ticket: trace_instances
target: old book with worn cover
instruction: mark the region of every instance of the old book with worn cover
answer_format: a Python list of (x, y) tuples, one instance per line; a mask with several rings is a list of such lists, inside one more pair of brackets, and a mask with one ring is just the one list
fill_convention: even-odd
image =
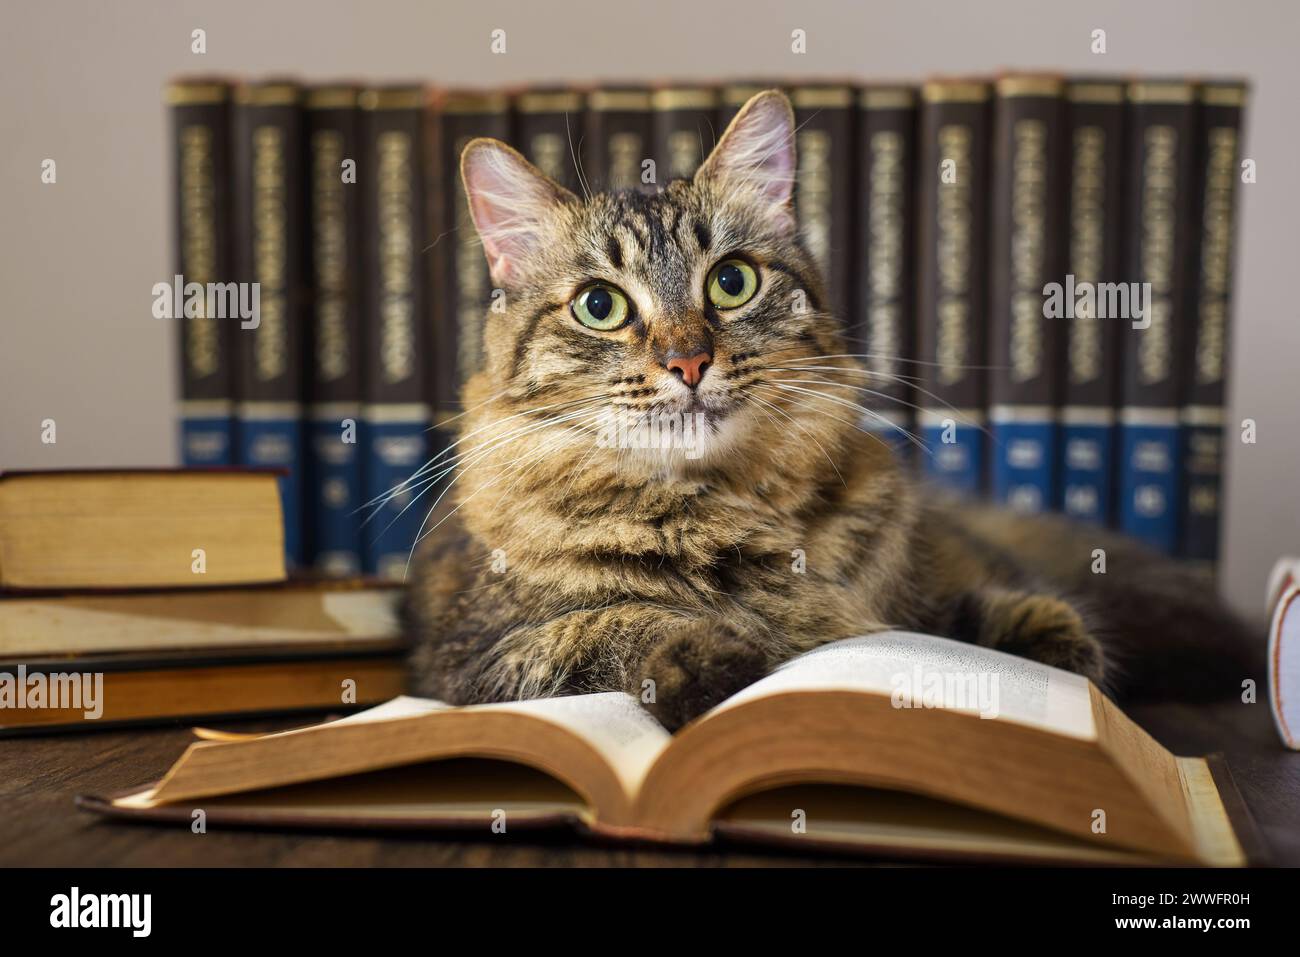
[(423, 513), (412, 505), (414, 493), (407, 483), (426, 460), (429, 421), (424, 360), (431, 324), (427, 286), (426, 249), (425, 91), (422, 86), (394, 86), (364, 90), (361, 96), (364, 167), (372, 172), (363, 177), (363, 264), (365, 303), (362, 445), (363, 493), (367, 522), (362, 531), (363, 571), (385, 578), (403, 578)]
[[(232, 262), (230, 175), (230, 84), (220, 80), (198, 79), (170, 83), (163, 95), (170, 108), (175, 190), (173, 196), (176, 269), (183, 286), (198, 284), (205, 292), (193, 315), (181, 314), (172, 316), (180, 325), (181, 462), (187, 466), (230, 465), (233, 460), (233, 325), (241, 319), (231, 305), (238, 305), (238, 292), (231, 298)], [(218, 301), (207, 292), (222, 289), (225, 308), (208, 309)]]
[(664, 86), (653, 91), (655, 183), (662, 187), (672, 179), (691, 178), (712, 149), (722, 131), (717, 126), (718, 92), (711, 86)]
[(919, 420), (924, 473), (941, 484), (964, 493), (981, 493), (985, 484), (986, 326), (986, 232), (988, 208), (989, 86), (978, 80), (931, 80), (922, 87), (918, 184), (918, 287), (917, 319)]
[(358, 88), (344, 85), (314, 87), (306, 93), (306, 110), (312, 288), (312, 321), (308, 365), (306, 500), (308, 549), (312, 566), (321, 573), (342, 576), (361, 574), (361, 457), (358, 431), (361, 419), (362, 345), (361, 187), (357, 182), (356, 164), (360, 154)]
[(1060, 477), (1057, 507), (1070, 517), (1103, 525), (1113, 523), (1116, 413), (1122, 318), (1110, 315), (1111, 292), (1122, 279), (1124, 232), (1125, 84), (1117, 80), (1089, 79), (1070, 82), (1066, 89), (1066, 165), (1067, 169), (1066, 258), (1063, 297), (1068, 312), (1062, 389)]
[(191, 470), (98, 470), (0, 473), (0, 589), (35, 591), (200, 587), (281, 581), (285, 578), (284, 531), (277, 472), (215, 468)]
[(237, 334), (237, 462), (244, 465), (280, 469), (287, 559), (294, 566), (301, 567), (305, 558), (303, 529), (304, 434), (302, 416), (304, 351), (308, 323), (307, 247), (301, 99), (301, 88), (290, 82), (273, 81), (242, 85), (236, 89), (234, 171), (236, 274), (241, 282), (257, 284), (260, 307), (255, 324)]
[(1198, 87), (1200, 114), (1197, 149), (1199, 208), (1195, 260), (1199, 265), (1199, 281), (1192, 292), (1194, 303), (1188, 305), (1196, 321), (1185, 342), (1182, 420), (1184, 481), (1182, 489), (1180, 556), (1213, 567), (1218, 560), (1223, 491), (1226, 379), (1231, 343), (1232, 297), (1243, 114), (1249, 89), (1244, 82), (1220, 81)]
[(989, 261), (989, 417), (991, 428), (991, 491), (994, 501), (1027, 514), (1051, 508), (1056, 498), (1057, 424), (1063, 324), (1061, 316), (1050, 315), (1044, 289), (1063, 280), (1063, 79), (1054, 75), (1010, 74), (997, 79), (993, 115)]
[(586, 178), (592, 189), (614, 191), (631, 189), (652, 192), (655, 185), (642, 181), (646, 161), (652, 157), (653, 116), (650, 89), (642, 87), (606, 86), (590, 92), (587, 97), (583, 159)]
[(211, 824), (356, 828), (427, 828), (489, 833), (495, 822), (513, 829), (572, 826), (611, 838), (699, 844), (716, 838), (812, 848), (957, 858), (1110, 863), (1166, 862), (1240, 865), (1251, 834), (1221, 763), (1174, 756), (1143, 732), (1083, 678), (1033, 662), (946, 639), (896, 632), (830, 643), (788, 663), (672, 736), (631, 695), (608, 693), (456, 708), (435, 701), (403, 698), (340, 721), (277, 734), (236, 736), (204, 731), (160, 781), (121, 795), (82, 798), (83, 807), (116, 817), (189, 823), (191, 809), (200, 801)]
[(529, 161), (545, 174), (572, 192), (582, 194), (582, 168), (583, 131), (585, 120), (584, 95), (576, 89), (550, 88), (536, 88), (520, 92), (515, 98), (515, 121), (516, 145)]
[(858, 277), (856, 288), (857, 308), (849, 327), (851, 351), (867, 354), (862, 363), (868, 372), (858, 401), (872, 412), (863, 418), (863, 426), (899, 449), (905, 449), (912, 440), (914, 426), (915, 331), (914, 327), (917, 157), (917, 95), (910, 85), (882, 84), (870, 85), (858, 93), (858, 204), (856, 258)]
[(1189, 293), (1196, 207), (1194, 181), (1196, 110), (1194, 84), (1180, 80), (1135, 82), (1129, 85), (1127, 279), (1141, 290), (1142, 308), (1140, 318), (1129, 293), (1131, 320), (1120, 327), (1124, 339), (1120, 413), (1119, 512), (1120, 529), (1167, 554), (1173, 554), (1178, 544), (1182, 475), (1179, 423), (1183, 349), (1192, 329), (1193, 297)]

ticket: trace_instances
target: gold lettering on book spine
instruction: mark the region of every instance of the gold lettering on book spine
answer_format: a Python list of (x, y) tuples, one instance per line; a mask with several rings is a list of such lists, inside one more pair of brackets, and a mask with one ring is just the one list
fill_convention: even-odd
[[(937, 193), (937, 254), (938, 276), (936, 351), (939, 383), (953, 385), (964, 380), (968, 361), (970, 309), (969, 294), (969, 273), (971, 257), (972, 199), (970, 179), (973, 173), (971, 160), (972, 134), (969, 126), (945, 125), (937, 131), (940, 161), (953, 161), (956, 176), (952, 183), (940, 180)], [(939, 170), (927, 171), (927, 175), (939, 175)]]
[(797, 149), (799, 166), (798, 170), (796, 204), (802, 239), (824, 278), (829, 280), (831, 271), (831, 221), (832, 217), (831, 142), (831, 134), (821, 130), (803, 130), (798, 134)]
[(1238, 143), (1238, 133), (1233, 127), (1213, 127), (1208, 132), (1208, 149), (1204, 198), (1200, 301), (1195, 363), (1195, 382), (1200, 385), (1219, 383), (1224, 377), (1225, 339), (1232, 265), (1231, 256)]
[(288, 361), (287, 272), (288, 242), (286, 232), (287, 209), (286, 174), (286, 154), (283, 131), (277, 126), (260, 126), (253, 131), (252, 196), (252, 238), (255, 281), (260, 285), (260, 324), (254, 333), (254, 369), (257, 379), (264, 382), (272, 381), (286, 374)]
[(903, 154), (903, 137), (897, 131), (883, 130), (872, 135), (868, 144), (871, 158), (868, 209), (868, 257), (869, 261), (867, 311), (868, 350), (871, 354), (868, 364), (873, 371), (887, 376), (897, 374), (898, 358), (902, 350), (900, 301), (902, 293), (905, 233), (904, 212), (906, 177)]
[(347, 374), (350, 360), (347, 321), (348, 278), (347, 273), (348, 247), (346, 229), (345, 187), (342, 181), (343, 137), (338, 130), (318, 130), (312, 137), (312, 219), (316, 306), (315, 340), (316, 373), (322, 381), (334, 381)]
[(400, 131), (385, 131), (377, 137), (377, 169), (378, 269), (380, 340), (379, 370), (384, 381), (390, 384), (405, 381), (412, 376), (415, 367), (414, 320), (415, 216), (413, 146), (410, 135)]
[[(178, 172), (179, 180), (181, 272), (186, 283), (194, 282), (206, 285), (219, 279), (216, 275), (215, 175), (212, 131), (204, 125), (187, 125), (180, 130)], [(199, 305), (200, 317), (183, 320), (184, 354), (189, 371), (195, 378), (204, 378), (219, 372), (221, 359), (218, 343), (218, 328), (208, 315), (205, 302)]]
[(1043, 309), (1042, 290), (1046, 235), (1046, 158), (1047, 128), (1043, 120), (1021, 119), (1014, 124), (1012, 132), (1013, 142), (1010, 257), (1011, 271), (1010, 331), (1009, 354), (1011, 379), (1016, 382), (1028, 382), (1043, 375)]
[(1172, 126), (1156, 125), (1146, 129), (1144, 136), (1143, 186), (1140, 219), (1141, 281), (1151, 283), (1151, 301), (1147, 303), (1149, 326), (1138, 338), (1138, 369), (1141, 383), (1148, 385), (1164, 382), (1172, 374), (1171, 327), (1176, 264), (1174, 260), (1175, 253), (1176, 207), (1178, 188), (1176, 162), (1179, 135)]
[[(1105, 223), (1105, 195), (1106, 179), (1105, 160), (1106, 133), (1101, 127), (1085, 126), (1076, 129), (1073, 135), (1070, 207), (1069, 272), (1074, 275), (1076, 285), (1086, 282), (1095, 285), (1101, 281)], [(1086, 305), (1081, 309), (1076, 307), (1069, 331), (1068, 358), (1070, 381), (1076, 385), (1096, 381), (1102, 374), (1101, 319)]]

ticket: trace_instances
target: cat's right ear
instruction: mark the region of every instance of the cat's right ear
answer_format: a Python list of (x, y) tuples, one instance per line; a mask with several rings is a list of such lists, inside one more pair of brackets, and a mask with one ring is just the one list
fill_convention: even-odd
[(530, 258), (538, 252), (545, 240), (544, 225), (558, 206), (577, 200), (573, 194), (546, 176), (510, 146), (492, 138), (476, 138), (467, 144), (461, 156), (461, 174), (471, 215), (483, 244), (493, 282), (502, 287), (517, 279)]

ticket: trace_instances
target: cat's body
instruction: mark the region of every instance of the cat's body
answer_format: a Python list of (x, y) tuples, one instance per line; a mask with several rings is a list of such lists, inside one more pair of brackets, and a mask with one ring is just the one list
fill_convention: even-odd
[[(910, 478), (881, 441), (859, 429), (858, 399), (873, 382), (828, 314), (816, 270), (794, 234), (788, 199), (793, 162), (788, 103), (766, 93), (744, 109), (693, 182), (675, 182), (658, 195), (598, 195), (582, 202), (545, 180), (507, 147), (480, 140), (467, 149), (463, 168), (472, 210), (508, 309), (487, 319), (485, 368), (466, 385), (461, 433), (453, 492), (428, 520), (436, 529), (413, 570), (406, 608), (416, 641), (413, 665), (417, 690), (458, 703), (598, 690), (627, 690), (643, 698), (667, 725), (674, 728), (793, 655), (825, 642), (889, 627), (911, 628), (980, 643), (1084, 673), (1113, 690), (1227, 692), (1246, 676), (1249, 646), (1200, 581), (1115, 536), (1048, 518), (1027, 519), (946, 501)], [(678, 430), (666, 449), (657, 441), (669, 425)], [(665, 426), (652, 435), (618, 426)]]

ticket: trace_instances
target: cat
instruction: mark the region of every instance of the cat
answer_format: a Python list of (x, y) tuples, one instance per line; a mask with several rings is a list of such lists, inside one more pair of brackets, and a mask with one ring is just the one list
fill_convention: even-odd
[(859, 399), (879, 379), (856, 361), (797, 230), (792, 205), (795, 165), (793, 113), (784, 94), (768, 90), (744, 105), (692, 180), (675, 180), (653, 196), (634, 191), (577, 196), (551, 181), (501, 141), (477, 138), (463, 149), (461, 172), (471, 214), (505, 307), (485, 316), (485, 365), (464, 387), (459, 441), (407, 485), (440, 497), (428, 515), (405, 597), (415, 691), (458, 704), (618, 689), (634, 694), (670, 729), (678, 728), (784, 661), (821, 643), (893, 627), (929, 632), (1009, 652), (1085, 675), (1111, 694), (1208, 696), (1229, 693), (1254, 672), (1254, 638), (1198, 577), (1113, 534), (1047, 516), (1029, 518), (945, 498), (912, 477), (878, 438), (859, 429)]

